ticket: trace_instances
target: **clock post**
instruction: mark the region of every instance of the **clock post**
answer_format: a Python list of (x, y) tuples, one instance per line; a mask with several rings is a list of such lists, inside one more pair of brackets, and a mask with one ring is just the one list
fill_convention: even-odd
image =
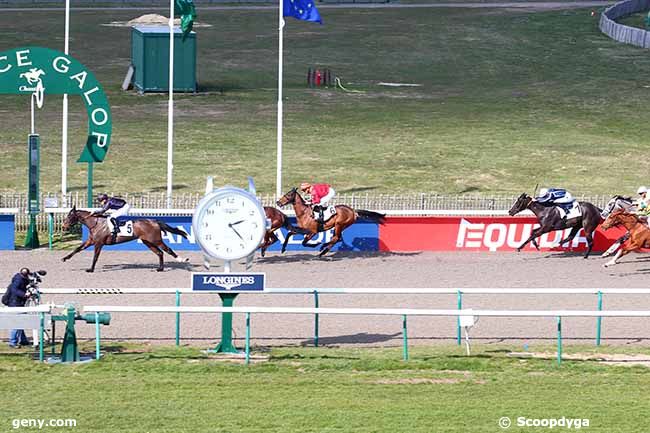
[[(264, 210), (255, 195), (254, 181), (249, 177), (249, 191), (229, 186), (214, 189), (212, 177), (209, 177), (206, 183), (206, 195), (199, 203), (194, 213), (192, 224), (196, 240), (204, 254), (204, 266), (209, 270), (211, 259), (223, 260), (223, 273), (196, 273), (192, 275), (192, 290), (217, 292), (221, 299), (223, 307), (232, 307), (235, 299), (240, 292), (264, 291), (265, 275), (258, 273), (232, 273), (233, 262), (246, 257), (246, 271), (252, 266), (254, 255), (260, 244), (268, 226)], [(217, 347), (208, 352), (237, 354), (241, 354), (233, 344), (232, 333), (232, 312), (223, 312), (221, 323), (221, 340)]]

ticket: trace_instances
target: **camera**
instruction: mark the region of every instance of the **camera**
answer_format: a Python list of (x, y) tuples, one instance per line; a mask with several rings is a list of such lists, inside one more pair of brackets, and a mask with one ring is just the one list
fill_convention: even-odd
[(29, 292), (33, 296), (38, 294), (38, 284), (42, 282), (42, 278), (40, 278), (48, 273), (44, 270), (39, 270), (35, 272), (30, 272), (28, 275), (29, 283), (27, 287)]

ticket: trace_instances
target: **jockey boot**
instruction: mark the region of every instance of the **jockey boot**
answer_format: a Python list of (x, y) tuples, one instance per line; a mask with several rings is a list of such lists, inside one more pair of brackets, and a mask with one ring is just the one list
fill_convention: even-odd
[(119, 226), (117, 221), (115, 218), (111, 218), (111, 223), (113, 224), (112, 239), (112, 243), (115, 243), (119, 232)]

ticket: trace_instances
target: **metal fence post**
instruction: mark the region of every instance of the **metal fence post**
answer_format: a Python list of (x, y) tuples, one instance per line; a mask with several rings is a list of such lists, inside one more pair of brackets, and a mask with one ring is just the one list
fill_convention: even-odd
[(562, 333), (561, 318), (559, 315), (557, 318), (557, 360), (558, 366), (561, 365), (562, 357)]
[(248, 365), (250, 361), (250, 312), (246, 312), (246, 331), (245, 352), (245, 361), (246, 365)]
[[(597, 326), (596, 345), (600, 347), (601, 341), (601, 334), (602, 320), (602, 316), (598, 316), (597, 319)], [(598, 291), (598, 311), (602, 311), (602, 303), (603, 299), (601, 291)]]
[[(314, 346), (318, 348), (319, 342), (319, 314), (315, 312), (314, 319)], [(315, 308), (319, 308), (319, 300), (318, 291), (314, 289), (314, 302)]]
[(403, 314), (403, 357), (404, 361), (408, 361), (409, 357), (408, 348), (407, 324), (407, 316)]
[(95, 313), (95, 323), (96, 343), (96, 359), (99, 360), (100, 358), (100, 328), (99, 313), (97, 310)]
[[(178, 346), (180, 345), (180, 312), (177, 311), (175, 314), (175, 345)], [(180, 291), (177, 290), (175, 294), (175, 305), (177, 308), (180, 307)]]
[[(461, 345), (461, 342), (462, 338), (461, 333), (460, 316), (457, 316), (457, 345)], [(462, 293), (459, 289), (457, 292), (457, 308), (459, 311), (462, 310)]]
[(54, 220), (53, 222), (54, 217), (52, 213), (48, 213), (48, 242), (49, 250), (52, 250), (53, 238), (53, 231)]
[(42, 312), (38, 315), (40, 316), (39, 333), (39, 361), (42, 362), (44, 361), (44, 335), (45, 317), (45, 313)]

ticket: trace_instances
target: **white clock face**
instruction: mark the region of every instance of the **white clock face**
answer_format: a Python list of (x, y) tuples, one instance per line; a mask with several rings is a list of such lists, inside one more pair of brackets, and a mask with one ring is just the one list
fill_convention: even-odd
[(226, 187), (222, 192), (216, 191), (202, 200), (195, 215), (194, 228), (197, 241), (206, 253), (213, 257), (224, 260), (235, 260), (249, 255), (259, 247), (266, 230), (266, 218), (259, 204), (256, 199), (244, 191)]

